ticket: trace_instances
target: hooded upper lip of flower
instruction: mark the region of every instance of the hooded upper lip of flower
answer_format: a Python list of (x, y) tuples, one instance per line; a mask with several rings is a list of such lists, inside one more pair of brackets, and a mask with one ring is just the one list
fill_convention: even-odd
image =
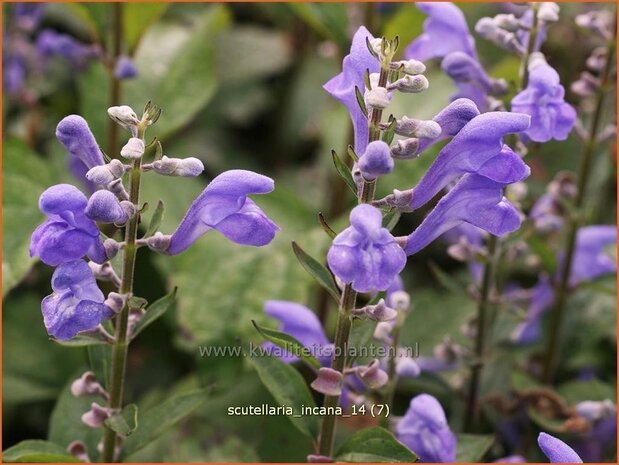
[(48, 265), (55, 266), (61, 263), (81, 258), (86, 255), (97, 263), (103, 263), (107, 258), (102, 244), (99, 237), (99, 231), (94, 220), (88, 217), (85, 212), (88, 202), (85, 196), (74, 186), (67, 184), (61, 184), (50, 187), (42, 193), (39, 202), (39, 209), (50, 218), (39, 226), (33, 233), (31, 238), (30, 255), (34, 256), (38, 255)]
[(54, 272), (52, 279), (52, 287), (54, 292), (43, 300), (41, 304), (45, 325), (49, 334), (61, 340), (67, 340), (73, 338), (77, 333), (95, 328), (102, 322), (111, 317), (113, 313), (104, 303), (104, 298), (103, 294), (96, 284), (95, 278), (86, 262), (82, 260), (74, 260), (60, 264)]
[(616, 226), (612, 225), (594, 225), (580, 228), (577, 233), (576, 246), (570, 278), (570, 285), (574, 286), (580, 283), (594, 279), (602, 275), (617, 272), (616, 260), (608, 254), (604, 248), (617, 242), (617, 233)]
[(428, 462), (443, 462), (447, 463), (455, 461), (456, 439), (447, 422), (444, 411), (440, 404), (433, 396), (426, 394), (421, 394), (412, 399), (405, 415), (396, 426), (396, 433), (398, 438), (419, 455), (421, 460)]
[(105, 164), (102, 153), (85, 119), (78, 115), (69, 115), (60, 121), (56, 129), (56, 136), (70, 154), (83, 162), (88, 169)]
[(354, 128), (355, 150), (356, 154), (362, 154), (367, 146), (369, 130), (367, 120), (361, 111), (355, 95), (355, 86), (362, 92), (365, 88), (364, 75), (367, 69), (371, 73), (379, 72), (379, 63), (370, 53), (367, 47), (366, 38), (371, 41), (375, 37), (362, 25), (354, 34), (349, 55), (344, 58), (341, 72), (326, 83), (323, 88), (346, 107), (349, 112)]
[(578, 455), (573, 449), (562, 441), (555, 437), (543, 432), (541, 432), (538, 437), (538, 443), (543, 452), (552, 463), (582, 463), (582, 459)]
[(469, 223), (497, 236), (516, 230), (520, 225), (521, 220), (518, 212), (507, 200), (503, 195), (504, 184), (476, 174), (468, 174), (463, 176), (455, 187), (444, 196), (426, 217), (418, 228), (409, 235), (404, 249), (408, 255), (416, 253), (445, 232), (463, 222)]
[(477, 173), (499, 182), (510, 183), (518, 181), (528, 177), (529, 169), (519, 157), (503, 144), (503, 137), (507, 134), (521, 132), (529, 126), (530, 120), (527, 115), (505, 112), (489, 112), (477, 116), (468, 122), (441, 151), (429, 169), (414, 189), (410, 207), (414, 209), (418, 208), (430, 200), (442, 189), (459, 176), (465, 173)]
[(387, 289), (395, 277), (405, 266), (406, 258), (404, 253), (388, 230), (382, 227), (382, 216), (381, 211), (367, 204), (361, 204), (354, 208), (350, 215), (351, 226), (346, 229), (336, 236), (327, 256), (327, 261), (333, 273), (345, 282), (352, 283), (352, 288), (359, 292), (366, 292)]
[(424, 33), (420, 36), (407, 47), (405, 53), (405, 58), (412, 58), (422, 61), (437, 57), (443, 57), (452, 52), (457, 51), (465, 52), (472, 57), (476, 57), (475, 42), (469, 31), (468, 25), (462, 12), (455, 4), (448, 2), (419, 2), (415, 5), (428, 16), (423, 26)]
[(273, 180), (265, 176), (249, 171), (241, 170), (229, 170), (216, 177), (193, 202), (183, 219), (172, 236), (167, 252), (174, 255), (186, 250), (196, 239), (211, 229), (217, 230), (229, 239), (240, 244), (247, 245), (260, 246), (268, 244), (279, 229), (252, 200), (246, 197), (250, 194), (264, 194), (273, 191), (274, 187)]
[[(294, 302), (286, 301), (270, 300), (264, 303), (264, 310), (267, 315), (280, 321), (281, 325), (280, 330), (294, 337), (307, 348), (319, 348), (320, 353), (315, 354), (323, 366), (328, 364), (332, 355), (329, 349), (333, 345), (328, 341), (321, 324), (314, 312), (302, 305)], [(284, 361), (288, 363), (298, 360), (297, 356), (290, 355), (280, 358)], [(265, 346), (272, 346), (272, 343), (266, 342)]]

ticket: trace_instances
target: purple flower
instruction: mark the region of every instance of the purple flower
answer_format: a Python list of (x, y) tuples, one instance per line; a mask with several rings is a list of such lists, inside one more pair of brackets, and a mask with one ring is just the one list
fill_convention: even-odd
[(373, 141), (367, 145), (367, 148), (357, 163), (357, 166), (366, 180), (373, 180), (382, 175), (390, 173), (394, 167), (394, 162), (388, 145), (382, 141)]
[(574, 108), (564, 101), (564, 88), (560, 83), (558, 73), (541, 58), (529, 65), (529, 81), (527, 87), (513, 98), (511, 103), (513, 112), (528, 114), (531, 118), (531, 125), (528, 130), (524, 131), (524, 135), (531, 140), (537, 142), (546, 142), (552, 139), (565, 140), (574, 126), (576, 118), (576, 112)]
[(358, 87), (362, 94), (365, 88), (364, 75), (367, 69), (371, 73), (379, 72), (379, 64), (375, 57), (371, 55), (366, 44), (366, 38), (372, 41), (374, 38), (366, 28), (362, 26), (354, 34), (349, 55), (343, 59), (342, 72), (324, 84), (323, 88), (348, 109), (353, 125), (355, 142), (354, 147), (357, 154), (364, 153), (368, 143), (369, 133), (367, 118), (363, 115), (356, 98), (355, 87)]
[[(279, 330), (295, 338), (307, 348), (310, 349), (323, 366), (327, 366), (331, 358), (333, 345), (328, 341), (321, 324), (314, 312), (302, 305), (294, 302), (270, 300), (265, 302), (264, 309), (265, 313), (271, 317), (277, 319), (281, 324)], [(291, 363), (299, 359), (295, 356), (290, 354), (279, 357), (286, 363)], [(265, 342), (263, 346), (267, 349), (276, 347), (272, 342)]]
[(351, 226), (346, 229), (336, 236), (327, 256), (328, 265), (335, 275), (345, 283), (352, 283), (353, 289), (359, 292), (381, 291), (387, 289), (405, 265), (406, 257), (403, 251), (388, 230), (382, 227), (382, 215), (381, 211), (367, 204), (363, 204), (356, 207), (351, 211), (350, 218)]
[(45, 3), (14, 3), (12, 18), (16, 26), (26, 32), (30, 32), (37, 28), (41, 22), (41, 21), (45, 7)]
[(56, 136), (70, 154), (80, 160), (89, 169), (95, 166), (103, 165), (104, 161), (102, 153), (85, 119), (78, 115), (69, 115), (61, 120), (58, 124), (56, 130)]
[(3, 87), (9, 95), (16, 95), (20, 93), (23, 88), (27, 75), (27, 68), (25, 59), (17, 54), (10, 51), (6, 51), (3, 57)]
[(467, 174), (457, 183), (455, 187), (444, 196), (413, 233), (408, 236), (404, 249), (408, 255), (412, 255), (425, 247), (435, 239), (454, 227), (463, 223), (468, 223), (478, 227), (496, 236), (501, 236), (519, 228), (521, 221), (520, 214), (508, 201), (503, 195), (504, 184), (476, 174)]
[(49, 219), (35, 229), (31, 237), (30, 256), (39, 256), (44, 263), (54, 266), (81, 258), (86, 255), (92, 260), (98, 263), (103, 263), (107, 258), (99, 236), (99, 231), (94, 220), (86, 215), (88, 200), (76, 187), (68, 184), (59, 184), (49, 188), (41, 194), (39, 201), (39, 208)]
[(503, 144), (503, 137), (507, 134), (521, 132), (529, 126), (530, 119), (524, 115), (506, 112), (489, 112), (475, 117), (460, 130), (456, 135), (441, 151), (429, 169), (414, 189), (409, 208), (417, 209), (430, 200), (442, 189), (458, 177), (466, 173), (476, 173), (497, 182), (505, 184), (519, 181), (527, 177), (530, 171), (527, 165), (522, 161), (520, 157)]
[(615, 225), (594, 225), (580, 228), (577, 233), (575, 254), (574, 255), (570, 277), (570, 286), (575, 286), (583, 282), (590, 281), (595, 279), (605, 274), (616, 273), (617, 269), (616, 262), (610, 253), (605, 249), (617, 242), (617, 231)]
[(42, 300), (41, 307), (45, 325), (49, 335), (61, 340), (67, 340), (73, 338), (77, 333), (95, 328), (101, 323), (111, 317), (113, 313), (104, 303), (104, 297), (97, 285), (91, 270), (84, 260), (74, 260), (60, 264), (53, 273), (51, 285), (54, 292)]
[(171, 237), (167, 253), (174, 255), (181, 253), (201, 236), (211, 229), (215, 229), (232, 241), (243, 245), (262, 246), (270, 243), (279, 227), (267, 217), (265, 213), (251, 200), (247, 196), (251, 194), (264, 194), (273, 191), (274, 185), (273, 180), (265, 176), (250, 171), (240, 170), (229, 170), (216, 177), (194, 201), (176, 230)]
[(129, 79), (138, 76), (138, 70), (133, 61), (130, 57), (126, 56), (122, 56), (118, 58), (114, 71), (114, 74), (117, 79)]
[(40, 55), (47, 58), (56, 57), (61, 57), (70, 62), (72, 66), (81, 71), (91, 60), (99, 55), (99, 49), (93, 45), (86, 45), (80, 42), (68, 35), (59, 33), (51, 29), (47, 29), (38, 34), (36, 47)]
[(543, 278), (531, 289), (531, 297), (526, 317), (524, 321), (518, 324), (511, 334), (511, 340), (518, 343), (526, 344), (535, 342), (539, 340), (541, 333), (541, 321), (545, 312), (552, 307), (555, 299), (555, 294), (554, 289), (548, 278)]
[(526, 459), (522, 456), (518, 455), (511, 455), (495, 460), (494, 463), (526, 463)]
[(419, 456), (421, 462), (451, 463), (455, 461), (456, 453), (456, 437), (450, 429), (444, 412), (438, 400), (429, 394), (422, 394), (413, 398), (405, 415), (396, 426), (396, 435), (398, 439)]
[(459, 90), (451, 99), (468, 98), (475, 102), (478, 108), (486, 112), (488, 108), (487, 94), (500, 94), (505, 92), (507, 86), (505, 81), (490, 78), (477, 59), (463, 52), (458, 51), (449, 54), (442, 61), (441, 66), (447, 75), (455, 82)]
[(575, 451), (561, 440), (546, 433), (541, 432), (538, 437), (538, 444), (551, 463), (582, 463), (581, 459)]
[(474, 38), (470, 34), (466, 20), (461, 10), (451, 2), (420, 2), (415, 5), (429, 17), (423, 24), (424, 33), (412, 42), (405, 50), (405, 58), (423, 61), (438, 57), (442, 58), (452, 52), (461, 51), (472, 57), (476, 57)]

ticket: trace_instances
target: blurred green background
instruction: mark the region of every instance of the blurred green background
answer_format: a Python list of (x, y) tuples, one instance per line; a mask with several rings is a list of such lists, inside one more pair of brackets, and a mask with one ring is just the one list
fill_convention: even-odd
[[(142, 198), (153, 207), (161, 199), (167, 205), (161, 231), (171, 233), (193, 199), (213, 177), (227, 169), (242, 168), (264, 173), (276, 179), (275, 193), (255, 199), (283, 229), (271, 246), (260, 249), (237, 247), (213, 232), (198, 241), (188, 252), (172, 259), (139, 250), (136, 294), (153, 301), (178, 285), (177, 306), (149, 328), (130, 349), (126, 400), (147, 409), (174, 393), (200, 385), (211, 387), (211, 396), (196, 413), (165, 434), (158, 442), (129, 458), (144, 461), (303, 461), (312, 444), (283, 417), (227, 417), (227, 406), (273, 402), (253, 370), (241, 359), (200, 359), (198, 347), (260, 340), (250, 320), (272, 325), (261, 311), (266, 299), (286, 299), (304, 303), (326, 317), (332, 332), (334, 312), (319, 289), (298, 264), (289, 246), (293, 238), (316, 257), (325, 253), (329, 238), (319, 228), (315, 214), (323, 212), (331, 224), (341, 228), (354, 201), (332, 168), (331, 148), (343, 154), (352, 136), (348, 114), (320, 86), (339, 71), (354, 29), (365, 23), (375, 35), (398, 36), (405, 45), (420, 33), (424, 17), (412, 4), (320, 4), (316, 3), (268, 4), (137, 3), (124, 5), (125, 52), (133, 55), (140, 76), (122, 84), (121, 104), (131, 105), (138, 113), (149, 99), (162, 108), (164, 114), (148, 134), (160, 138), (167, 156), (202, 158), (207, 169), (197, 180), (145, 176)], [(3, 99), (3, 449), (24, 439), (48, 438), (63, 445), (84, 434), (93, 448), (100, 434), (83, 428), (78, 420), (86, 405), (68, 394), (68, 383), (88, 366), (87, 350), (61, 347), (48, 340), (40, 314), (40, 300), (50, 292), (51, 269), (28, 258), (29, 235), (43, 219), (37, 208), (38, 195), (51, 184), (73, 181), (63, 148), (54, 138), (55, 125), (70, 112), (84, 115), (101, 146), (107, 150), (109, 91), (107, 71), (97, 61), (78, 74), (59, 59), (47, 72), (32, 76), (28, 84), (39, 98), (32, 104)], [(465, 267), (449, 258), (443, 244), (437, 243), (411, 259), (403, 277), (416, 307), (403, 332), (404, 343), (419, 343), (422, 355), (429, 355), (446, 334), (468, 344), (458, 329), (475, 310), (466, 292), (447, 292), (430, 268), (435, 263), (456, 281), (471, 282)], [(606, 293), (585, 291), (571, 303), (561, 372), (565, 380), (592, 363), (601, 375), (594, 387), (614, 400), (616, 333), (613, 290)], [(574, 28), (573, 19), (583, 4), (562, 4), (561, 21), (552, 27), (544, 51), (566, 85), (576, 79), (595, 41)], [(110, 43), (110, 3), (73, 4), (48, 4), (43, 24), (87, 42)], [(536, 148), (527, 160), (532, 166), (527, 207), (558, 170), (576, 168), (581, 144), (573, 137)], [(390, 109), (394, 114), (429, 119), (448, 103), (454, 87), (435, 62), (429, 65), (430, 90), (422, 94), (399, 96)], [(615, 221), (615, 147), (598, 152), (591, 190), (591, 214), (595, 222)], [(458, 415), (459, 405), (442, 376), (426, 375), (401, 385), (396, 398), (397, 413), (402, 414), (412, 394), (432, 392), (451, 414)], [(412, 187), (433, 159), (436, 149), (415, 160), (398, 162), (395, 172), (380, 181), (380, 193)], [(514, 82), (518, 72), (519, 60), (477, 37), (478, 52), (490, 74)], [(487, 376), (485, 389), (508, 390), (518, 362), (525, 356), (525, 350), (500, 352)], [(471, 28), (480, 17), (499, 13), (500, 4), (461, 4)], [(395, 233), (409, 233), (425, 212), (405, 216)], [(344, 434), (362, 425), (339, 429)], [(11, 7), (5, 3), (5, 23)]]

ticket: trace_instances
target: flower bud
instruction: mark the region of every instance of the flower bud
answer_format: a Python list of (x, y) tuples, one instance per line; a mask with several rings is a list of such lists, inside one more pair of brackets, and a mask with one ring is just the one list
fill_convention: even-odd
[(378, 56), (382, 56), (382, 51), (383, 39), (381, 38), (374, 38), (369, 41), (370, 45), (372, 49)]
[(91, 409), (82, 415), (81, 419), (84, 424), (92, 428), (102, 427), (105, 420), (111, 416), (111, 412), (109, 408), (102, 407), (96, 403), (91, 403)]
[(168, 248), (170, 244), (171, 239), (171, 235), (165, 235), (160, 232), (156, 232), (153, 236), (149, 237), (146, 241), (148, 247), (152, 250), (160, 252), (165, 252)]
[(389, 379), (387, 373), (383, 370), (380, 367), (379, 361), (375, 358), (369, 365), (365, 366), (359, 366), (356, 371), (359, 378), (371, 389), (376, 389), (381, 387), (387, 383)]
[(374, 337), (379, 340), (384, 342), (390, 341), (391, 333), (395, 325), (395, 320), (384, 322), (378, 322), (375, 329), (374, 333)]
[(417, 377), (421, 373), (421, 369), (417, 363), (412, 357), (400, 354), (396, 360), (396, 374), (401, 377)]
[(143, 140), (137, 137), (133, 137), (129, 139), (129, 140), (121, 150), (120, 155), (125, 158), (135, 160), (140, 158), (143, 156), (145, 149), (145, 145)]
[(82, 376), (74, 381), (71, 386), (71, 392), (74, 397), (80, 397), (90, 395), (101, 395), (105, 398), (107, 397), (107, 393), (105, 390), (97, 380), (93, 372), (87, 370)]
[(598, 90), (601, 83), (599, 79), (590, 73), (586, 71), (581, 72), (579, 79), (571, 84), (571, 90), (577, 95), (583, 97), (588, 97), (594, 95)]
[(92, 167), (86, 174), (86, 178), (90, 181), (98, 185), (106, 185), (118, 178), (122, 176), (125, 170), (125, 167), (120, 160), (114, 159), (111, 162), (105, 165), (100, 165)]
[(409, 207), (413, 197), (413, 188), (405, 191), (401, 191), (394, 189), (392, 194), (387, 196), (382, 199), (375, 201), (371, 204), (378, 207), (383, 207), (387, 206), (393, 208), (397, 208), (398, 210), (405, 211), (409, 210)]
[(596, 47), (586, 61), (586, 64), (589, 69), (593, 71), (602, 71), (606, 63), (608, 52), (608, 47)]
[(389, 302), (391, 307), (398, 311), (407, 311), (410, 306), (410, 296), (407, 292), (403, 291), (396, 291), (391, 293), (389, 297)]
[(391, 156), (389, 147), (384, 141), (372, 141), (367, 147), (365, 152), (358, 160), (357, 165), (364, 179), (369, 180), (375, 180), (378, 176), (390, 173), (394, 167), (394, 162)]
[(308, 463), (334, 463), (334, 460), (331, 458), (326, 456), (314, 454), (308, 454), (307, 459)]
[(204, 169), (202, 161), (194, 157), (190, 157), (182, 159), (178, 158), (171, 158), (164, 156), (159, 160), (157, 160), (152, 163), (152, 169), (160, 174), (170, 176), (178, 176), (191, 177), (200, 175)]
[(427, 78), (423, 75), (419, 74), (420, 75), (409, 75), (405, 76), (390, 84), (389, 83), (388, 90), (398, 90), (404, 93), (419, 93), (428, 89), (429, 85)]
[(390, 102), (389, 94), (386, 88), (382, 87), (375, 87), (370, 90), (366, 90), (364, 98), (366, 106), (370, 108), (377, 109), (381, 110), (387, 108)]
[(118, 58), (115, 66), (114, 73), (115, 77), (120, 80), (135, 78), (138, 74), (138, 70), (133, 61), (130, 57), (126, 56), (122, 56)]
[(106, 256), (109, 260), (113, 259), (118, 253), (120, 249), (120, 244), (116, 241), (113, 239), (109, 238), (105, 240), (103, 244)]
[(318, 377), (311, 383), (311, 387), (318, 392), (331, 396), (340, 396), (342, 388), (343, 376), (339, 371), (327, 367), (323, 367), (318, 370)]
[(397, 316), (397, 311), (387, 306), (384, 299), (380, 299), (376, 305), (369, 305), (364, 308), (365, 313), (368, 317), (370, 319), (374, 321), (387, 321), (394, 320)]
[(542, 21), (547, 22), (555, 22), (559, 20), (559, 14), (560, 8), (558, 4), (553, 2), (540, 2), (539, 7), (537, 14), (537, 18)]
[(518, 18), (513, 14), (498, 14), (494, 16), (493, 21), (495, 25), (501, 28), (511, 32), (515, 32), (519, 30), (520, 26), (520, 22)]
[(121, 200), (129, 200), (129, 195), (124, 186), (120, 178), (113, 181), (106, 186), (108, 190), (117, 196)]
[(115, 106), (111, 107), (107, 110), (109, 117), (115, 121), (119, 124), (127, 128), (131, 129), (139, 124), (139, 120), (136, 114), (131, 107), (124, 105), (120, 106)]
[(121, 209), (122, 208), (127, 216), (127, 218), (131, 218), (136, 214), (137, 210), (136, 206), (131, 202), (126, 200), (124, 200), (120, 202)]
[(594, 422), (614, 413), (616, 408), (612, 401), (608, 399), (601, 401), (584, 401), (577, 404), (576, 409), (578, 415), (592, 422)]
[(391, 63), (391, 68), (396, 70), (400, 70), (409, 75), (417, 75), (421, 74), (425, 72), (426, 68), (425, 64), (420, 61), (414, 59), (410, 59), (410, 60), (394, 62)]
[(113, 312), (118, 313), (123, 309), (126, 303), (127, 299), (127, 294), (121, 294), (114, 292), (110, 292), (107, 298), (104, 302), (105, 305), (110, 308)]
[(399, 140), (391, 146), (391, 154), (393, 158), (398, 159), (408, 159), (417, 157), (419, 154), (418, 150), (419, 148), (419, 139), (415, 138), (409, 138), (405, 139)]
[(82, 462), (88, 463), (92, 462), (87, 452), (86, 445), (81, 441), (77, 440), (70, 443), (67, 447), (67, 452)]

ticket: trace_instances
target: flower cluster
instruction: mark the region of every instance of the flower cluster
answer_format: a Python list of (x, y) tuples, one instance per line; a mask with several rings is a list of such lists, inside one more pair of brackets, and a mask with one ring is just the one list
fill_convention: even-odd
[[(97, 279), (116, 275), (110, 260), (127, 245), (126, 240), (118, 242), (113, 235), (106, 237), (99, 225), (104, 224), (113, 225), (112, 234), (136, 220), (140, 210), (135, 197), (130, 195), (123, 183), (125, 173), (135, 170), (178, 176), (198, 176), (203, 170), (202, 162), (195, 158), (180, 159), (164, 157), (149, 164), (141, 162), (146, 149), (143, 138), (144, 129), (153, 122), (153, 107), (148, 105), (141, 120), (130, 107), (113, 107), (109, 112), (111, 117), (128, 128), (133, 136), (121, 151), (121, 156), (133, 163), (126, 165), (118, 158), (107, 163), (86, 121), (78, 115), (69, 115), (57, 125), (56, 136), (69, 154), (81, 178), (91, 184), (93, 192), (88, 199), (76, 186), (65, 184), (54, 185), (41, 193), (38, 206), (48, 219), (34, 231), (31, 238), (30, 255), (56, 268), (52, 282), (54, 293), (43, 300), (42, 307), (45, 325), (50, 335), (61, 340), (71, 339), (81, 332), (96, 330), (102, 322), (121, 310), (129, 296), (112, 292), (106, 299), (97, 287), (93, 270), (97, 271)], [(245, 170), (231, 170), (216, 177), (193, 203), (175, 232), (169, 236), (159, 233), (137, 240), (137, 246), (147, 245), (152, 249), (174, 255), (182, 252), (210, 229), (215, 229), (234, 242), (245, 245), (263, 246), (269, 243), (279, 229), (247, 195), (262, 194), (273, 191), (273, 181), (265, 176)], [(92, 260), (93, 266), (89, 267), (83, 258)], [(115, 280), (118, 285), (121, 281), (122, 277)]]

